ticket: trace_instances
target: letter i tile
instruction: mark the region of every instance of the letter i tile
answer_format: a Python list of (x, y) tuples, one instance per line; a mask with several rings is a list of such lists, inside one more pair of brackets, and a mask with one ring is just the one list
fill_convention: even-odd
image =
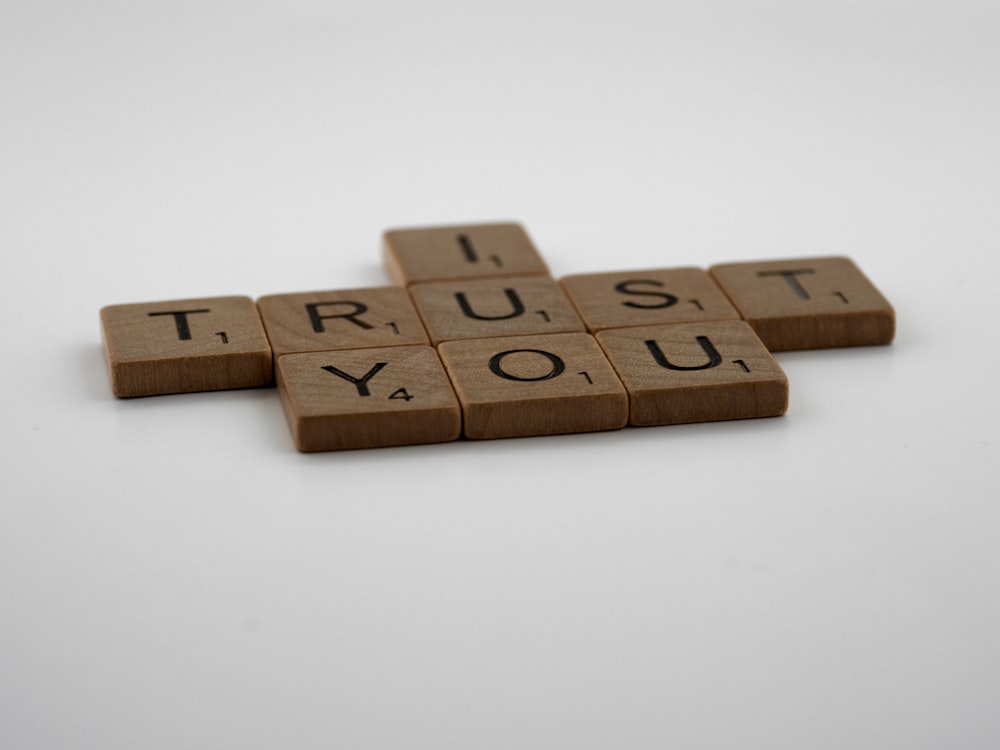
[(750, 327), (744, 321), (715, 321), (615, 329), (599, 332), (596, 338), (621, 378), (629, 395), (631, 425), (645, 426), (777, 416), (786, 412), (788, 403), (788, 381), (781, 368)]
[(490, 224), (445, 226), (390, 230), (384, 233), (384, 256), (387, 273), (394, 283), (401, 285), (430, 281), (532, 275), (548, 275), (548, 268), (522, 226), (515, 223)]
[(289, 354), (278, 357), (275, 366), (279, 394), (296, 447), (303, 452), (326, 451), (447, 442), (459, 438), (461, 430), (461, 412), (454, 392), (436, 352), (428, 346), (398, 346), (394, 347)]
[(465, 437), (473, 439), (503, 438), (620, 429), (628, 422), (628, 398), (620, 380), (593, 338), (585, 333), (557, 334), (507, 337), (488, 339), (450, 341), (439, 345), (439, 351), (462, 405)]
[(253, 387), (270, 384), (272, 377), (271, 350), (255, 306), (250, 297), (232, 296), (106, 306), (100, 312), (105, 349), (114, 394), (120, 398)]

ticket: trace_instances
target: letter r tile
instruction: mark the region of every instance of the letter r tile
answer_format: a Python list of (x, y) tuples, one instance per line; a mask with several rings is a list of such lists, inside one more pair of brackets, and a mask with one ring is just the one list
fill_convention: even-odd
[(714, 321), (616, 329), (599, 332), (595, 337), (621, 378), (629, 395), (630, 422), (634, 427), (777, 416), (786, 412), (788, 401), (788, 381), (781, 368), (750, 327), (744, 321)]
[(326, 451), (446, 442), (459, 438), (461, 430), (461, 413), (455, 394), (436, 352), (427, 345), (288, 354), (277, 358), (275, 366), (279, 394), (296, 447), (303, 452)]
[(773, 261), (722, 264), (711, 267), (710, 273), (768, 348), (774, 351), (889, 344), (895, 335), (895, 316), (892, 306), (850, 259), (843, 257), (822, 257)]
[(120, 398), (253, 387), (267, 385), (272, 381), (271, 350), (255, 306), (249, 297), (232, 296), (106, 306), (100, 312), (105, 349), (114, 394)]
[(617, 375), (592, 337), (585, 333), (555, 334), (452, 341), (440, 344), (439, 351), (462, 405), (465, 437), (473, 439), (503, 438), (619, 429), (627, 423), (628, 411), (627, 396)]
[(398, 287), (382, 287), (270, 295), (259, 298), (257, 305), (275, 356), (291, 353), (405, 345), (426, 345), (430, 341), (406, 290)]

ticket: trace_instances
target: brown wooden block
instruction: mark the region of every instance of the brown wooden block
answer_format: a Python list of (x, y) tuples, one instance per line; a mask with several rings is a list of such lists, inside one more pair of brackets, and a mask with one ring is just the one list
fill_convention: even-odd
[(409, 296), (403, 288), (387, 286), (383, 287), (270, 295), (262, 297), (256, 302), (275, 356), (288, 353), (391, 346), (429, 344), (429, 339)]
[(740, 319), (740, 315), (704, 269), (697, 268), (660, 269), (572, 275), (561, 278), (560, 283), (591, 332), (620, 327), (715, 320)]
[(277, 358), (275, 367), (280, 398), (297, 448), (303, 452), (326, 451), (446, 442), (457, 439), (461, 432), (461, 412), (454, 392), (436, 352), (428, 346), (397, 347), (288, 354)]
[(252, 387), (266, 385), (272, 381), (271, 351), (254, 303), (249, 297), (232, 296), (106, 306), (100, 312), (105, 349), (114, 395), (121, 397), (131, 397)]
[(584, 332), (491, 339), (452, 341), (440, 345), (439, 352), (451, 378), (462, 406), (465, 436), (474, 439), (517, 437), (619, 429), (627, 424), (628, 408), (627, 395), (618, 377), (592, 337)]
[(645, 426), (775, 416), (786, 412), (788, 401), (788, 381), (781, 368), (750, 327), (744, 321), (715, 321), (605, 330), (595, 336), (621, 378), (629, 395), (631, 425)]
[(523, 277), (516, 278), (469, 280), (415, 284), (408, 289), (434, 345), (450, 340), (516, 335), (541, 334), (585, 331), (585, 327), (565, 294), (555, 281), (546, 277)]
[(427, 281), (531, 275), (549, 275), (547, 267), (522, 226), (515, 223), (468, 225), (388, 230), (384, 235), (384, 254), (386, 269), (393, 282), (401, 285)]
[(822, 257), (759, 262), (719, 264), (710, 268), (710, 273), (768, 348), (772, 351), (889, 344), (895, 335), (895, 315), (891, 305), (850, 259), (843, 257)]

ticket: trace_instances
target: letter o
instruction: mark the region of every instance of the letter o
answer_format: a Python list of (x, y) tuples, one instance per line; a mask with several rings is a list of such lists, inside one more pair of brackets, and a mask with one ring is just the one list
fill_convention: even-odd
[[(532, 349), (507, 350), (494, 355), (489, 362), (489, 368), (495, 375), (508, 380), (527, 382), (540, 381), (555, 378), (562, 374), (565, 369), (565, 363), (556, 355), (542, 350)], [(542, 376), (529, 378), (512, 375), (502, 369), (501, 364), (504, 358), (514, 353), (532, 353), (541, 355), (549, 360), (552, 366), (551, 370)]]

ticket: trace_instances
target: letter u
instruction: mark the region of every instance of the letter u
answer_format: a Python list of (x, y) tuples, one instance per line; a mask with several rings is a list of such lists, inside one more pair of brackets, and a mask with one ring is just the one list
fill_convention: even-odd
[(694, 366), (681, 366), (673, 364), (669, 361), (655, 340), (648, 340), (644, 342), (655, 361), (662, 367), (669, 370), (682, 371), (693, 371), (709, 369), (717, 366), (722, 363), (722, 357), (707, 336), (697, 336), (696, 339), (709, 359), (706, 364)]
[(512, 310), (509, 314), (494, 316), (485, 316), (477, 314), (470, 306), (465, 293), (461, 292), (455, 293), (455, 297), (464, 315), (470, 318), (480, 320), (505, 320), (515, 318), (525, 313), (525, 307), (514, 289), (505, 288), (504, 293), (511, 305)]

